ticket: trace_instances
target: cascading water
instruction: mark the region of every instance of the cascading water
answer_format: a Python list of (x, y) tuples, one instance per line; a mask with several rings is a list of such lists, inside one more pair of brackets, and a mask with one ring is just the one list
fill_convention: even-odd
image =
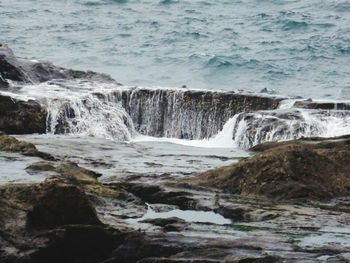
[(62, 83), (58, 82), (54, 82), (44, 83), (36, 85), (24, 86), (21, 91), (26, 96), (32, 97), (40, 101), (46, 106), (48, 115), (47, 114), (47, 133), (60, 134), (64, 133), (79, 134), (100, 137), (122, 141), (130, 140), (136, 132), (131, 119), (115, 96), (110, 88), (115, 88), (115, 85), (90, 82), (71, 81)]
[(326, 110), (315, 110), (291, 108), (292, 109), (280, 109), (272, 111), (264, 111), (249, 113), (242, 113), (238, 114), (231, 119), (235, 122), (232, 126), (231, 135), (232, 133), (232, 139), (237, 146), (241, 148), (246, 149), (263, 142), (288, 140), (314, 136), (323, 137), (331, 137), (344, 135), (350, 133), (350, 111)]
[(136, 135), (147, 135), (141, 139), (169, 141), (189, 145), (205, 147), (236, 147), (247, 149), (259, 143), (267, 141), (288, 140), (303, 137), (318, 136), (327, 137), (350, 134), (350, 111), (333, 109), (329, 110), (301, 109), (295, 106), (295, 101), (257, 95), (229, 92), (218, 92), (181, 89), (153, 88), (140, 88), (122, 87), (112, 83), (102, 83), (94, 81), (72, 80), (46, 82), (35, 85), (24, 86), (13, 96), (24, 99), (33, 98), (42, 102), (47, 108), (47, 132), (56, 134), (61, 133), (81, 134), (123, 141), (134, 140)]
[(137, 131), (143, 135), (159, 137), (163, 137), (193, 140), (207, 139), (217, 134), (228, 120), (237, 113), (242, 112), (273, 109), (277, 108), (281, 99), (274, 97), (261, 96), (256, 94), (199, 90), (160, 88), (122, 88), (115, 92), (125, 109), (131, 117)]
[(120, 104), (116, 104), (113, 96), (109, 96), (97, 97), (91, 94), (80, 97), (67, 99), (51, 99), (47, 101), (48, 108), (47, 131), (53, 133), (62, 133), (83, 134), (122, 141), (130, 140), (134, 131), (132, 122), (129, 116), (121, 106)]

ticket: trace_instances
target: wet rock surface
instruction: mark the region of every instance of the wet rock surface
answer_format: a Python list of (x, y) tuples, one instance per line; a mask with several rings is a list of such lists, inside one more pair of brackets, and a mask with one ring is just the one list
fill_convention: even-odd
[(26, 142), (17, 140), (15, 137), (9, 136), (4, 133), (0, 131), (0, 151), (2, 151), (17, 152), (27, 156), (33, 156), (41, 158), (47, 160), (54, 160), (54, 158), (52, 155), (40, 151), (31, 143)]
[[(0, 193), (0, 262), (173, 262), (323, 262), (347, 262), (350, 250), (346, 228), (350, 223), (349, 211), (350, 201), (345, 198), (324, 203), (314, 201), (308, 205), (300, 203), (290, 204), (263, 199), (248, 198), (205, 187), (188, 187), (187, 183), (177, 183), (176, 178), (168, 174), (167, 179), (154, 176), (152, 186), (141, 175), (124, 177), (119, 181), (98, 182), (101, 175), (55, 156), (57, 160), (34, 162), (26, 168), (31, 173), (43, 173), (50, 171), (55, 173), (40, 184), (17, 184), (1, 185)], [(139, 221), (147, 210), (147, 203), (157, 212), (172, 211), (188, 201), (191, 205), (183, 208), (178, 212), (186, 214), (189, 208), (196, 211), (214, 211), (232, 222), (223, 224), (219, 222), (208, 223), (200, 222), (200, 217), (189, 220), (180, 219), (181, 215), (163, 218), (152, 217)], [(347, 149), (347, 144), (338, 147), (338, 142), (348, 138), (344, 137), (332, 141), (317, 138), (304, 140), (321, 151), (334, 148), (339, 152)], [(254, 150), (265, 152), (282, 146), (273, 144), (262, 145)], [(180, 197), (181, 202), (173, 201)], [(296, 141), (299, 145), (305, 142)]]
[(46, 129), (46, 117), (47, 113), (45, 109), (37, 102), (32, 100), (24, 101), (12, 98), (8, 96), (4, 96), (0, 95), (0, 130), (10, 134), (20, 134), (41, 133), (45, 133)]
[(337, 138), (317, 141), (317, 139), (299, 140), (287, 142), (273, 143), (266, 143), (257, 146), (251, 149), (259, 152), (256, 156), (242, 160), (237, 164), (212, 170), (197, 176), (193, 179), (193, 183), (215, 187), (244, 196), (260, 196), (277, 200), (319, 200), (330, 199), (336, 197), (349, 195), (350, 185), (350, 138), (347, 136)]
[[(252, 149), (256, 155), (229, 166), (206, 172), (189, 180), (183, 180), (195, 171), (202, 171), (210, 167), (200, 163), (215, 159), (215, 163), (238, 161), (234, 155), (228, 158), (213, 154), (189, 153), (179, 155), (177, 148), (172, 154), (166, 150), (151, 157), (141, 158), (150, 148), (146, 145), (139, 145), (132, 151), (117, 153), (120, 146), (108, 141), (88, 147), (85, 139), (76, 141), (61, 137), (44, 140), (40, 136), (40, 148), (1, 133), (0, 138), (1, 164), (22, 163), (16, 169), (22, 169), (20, 176), (38, 176), (36, 183), (4, 184), (0, 186), (0, 262), (55, 262), (89, 263), (96, 262), (198, 262), (349, 262), (350, 255), (349, 234), (350, 216), (349, 183), (349, 137), (330, 139), (313, 138), (289, 142), (262, 144)], [(165, 136), (190, 139), (207, 138), (219, 131), (227, 120), (237, 113), (242, 112), (242, 121), (259, 122), (261, 116), (270, 115), (263, 110), (259, 118), (249, 111), (276, 109), (282, 99), (232, 92), (131, 88), (118, 90), (108, 95), (93, 94), (105, 102), (121, 102), (135, 124), (136, 130), (146, 135)], [(7, 46), (0, 44), (0, 91), (20, 90), (22, 84), (33, 84), (50, 81), (56, 87), (67, 85), (66, 80), (94, 81), (119, 85), (103, 74), (65, 69), (49, 64), (17, 58)], [(0, 94), (0, 130), (15, 134), (42, 133), (46, 131), (46, 111), (38, 102), (20, 100)], [(266, 127), (303, 117), (299, 113), (278, 111), (274, 118), (267, 118)], [(56, 128), (58, 132), (68, 132), (68, 120), (74, 123), (75, 113), (70, 107), (61, 107), (66, 114)], [(315, 104), (303, 102), (295, 105), (301, 108), (329, 110), (334, 108), (346, 109), (347, 105)], [(254, 125), (247, 128), (252, 135), (257, 130)], [(294, 127), (297, 131), (306, 128), (302, 125)], [(87, 154), (88, 150), (104, 154)], [(172, 217), (159, 217), (167, 213)]]

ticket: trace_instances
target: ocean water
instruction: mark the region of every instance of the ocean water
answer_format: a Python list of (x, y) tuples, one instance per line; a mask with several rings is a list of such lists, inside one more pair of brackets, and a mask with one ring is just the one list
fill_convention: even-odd
[(71, 68), (86, 69), (107, 73), (123, 84), (129, 85), (178, 87), (184, 85), (190, 88), (259, 91), (265, 88), (279, 94), (318, 98), (350, 99), (350, 2), (343, 0), (244, 0), (219, 0), (215, 1), (199, 0), (65, 0), (58, 1), (49, 0), (0, 0), (0, 41), (9, 45), (19, 56), (50, 61), (55, 64)]

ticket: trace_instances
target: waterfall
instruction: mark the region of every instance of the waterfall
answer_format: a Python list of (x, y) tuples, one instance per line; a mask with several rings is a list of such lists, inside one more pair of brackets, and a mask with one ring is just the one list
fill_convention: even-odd
[(47, 132), (57, 134), (65, 133), (78, 134), (101, 137), (122, 141), (127, 141), (138, 135), (152, 136), (156, 140), (170, 138), (175, 142), (184, 141), (188, 145), (215, 147), (238, 147), (247, 149), (261, 142), (287, 140), (303, 137), (318, 136), (327, 137), (350, 134), (350, 111), (345, 110), (346, 103), (341, 104), (341, 109), (329, 102), (318, 103), (313, 101), (283, 100), (277, 97), (265, 96), (249, 93), (223, 92), (199, 90), (160, 88), (147, 88), (119, 86), (113, 83), (81, 80), (58, 80), (32, 85), (26, 85), (13, 95), (15, 98), (34, 99), (42, 103), (47, 108)]
[(135, 132), (131, 118), (124, 110), (120, 103), (116, 103), (112, 94), (106, 94), (102, 96), (97, 96), (93, 94), (89, 94), (79, 97), (53, 99), (49, 99), (47, 103), (47, 109), (48, 113), (47, 120), (47, 132), (56, 134), (60, 133), (83, 134), (91, 136), (101, 137), (123, 141), (130, 140), (132, 136)]
[(175, 138), (192, 140), (196, 140), (209, 138), (217, 134), (231, 117), (240, 112), (273, 109), (277, 108), (281, 99), (273, 97), (266, 97), (254, 94), (229, 92), (216, 92), (212, 91), (198, 90), (156, 88), (124, 88), (115, 92), (129, 116), (130, 115), (136, 129), (140, 134), (149, 136)]
[(234, 117), (235, 122), (230, 132), (232, 132), (232, 139), (239, 148), (247, 149), (260, 143), (270, 141), (279, 141), (295, 139), (303, 137), (310, 137), (314, 136), (321, 137), (331, 137), (344, 135), (350, 133), (350, 111), (324, 110), (317, 110), (295, 109), (285, 110), (266, 111), (247, 113), (241, 113)]
[(77, 134), (100, 137), (122, 141), (130, 140), (136, 133), (132, 120), (129, 115), (122, 106), (121, 101), (115, 97), (114, 91), (118, 86), (112, 83), (104, 83), (89, 81), (81, 81), (77, 80), (69, 81), (61, 81), (57, 80), (33, 85), (26, 85), (20, 88), (20, 93), (16, 96), (25, 99), (35, 99), (45, 106), (47, 113), (46, 129), (47, 133), (60, 134), (66, 133)]

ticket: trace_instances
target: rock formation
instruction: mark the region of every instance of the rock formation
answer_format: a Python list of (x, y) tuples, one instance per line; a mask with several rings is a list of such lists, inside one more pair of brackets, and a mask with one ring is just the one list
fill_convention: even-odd
[(286, 201), (297, 200), (323, 200), (341, 196), (347, 196), (350, 191), (350, 139), (348, 135), (343, 137), (328, 139), (302, 139), (293, 141), (265, 143), (252, 148), (253, 151), (258, 151), (257, 155), (242, 160), (237, 164), (211, 170), (197, 176), (190, 180), (191, 184), (196, 184), (219, 188), (229, 192), (245, 196), (271, 198), (269, 199)]

